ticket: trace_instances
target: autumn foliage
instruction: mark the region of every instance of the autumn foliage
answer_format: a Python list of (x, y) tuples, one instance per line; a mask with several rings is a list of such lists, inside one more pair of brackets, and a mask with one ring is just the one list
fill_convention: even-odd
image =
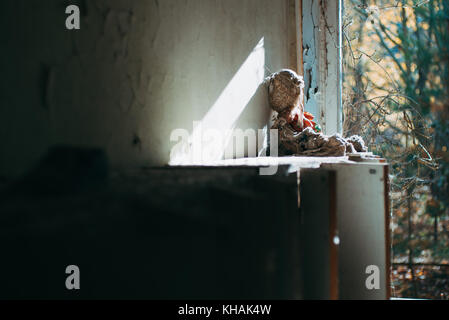
[(390, 173), (392, 208), (391, 226), (392, 238), (392, 296), (443, 299), (448, 298), (449, 290), (449, 1), (443, 0), (345, 0), (344, 29), (344, 135), (360, 134), (365, 140), (371, 151), (388, 159), (390, 166)]

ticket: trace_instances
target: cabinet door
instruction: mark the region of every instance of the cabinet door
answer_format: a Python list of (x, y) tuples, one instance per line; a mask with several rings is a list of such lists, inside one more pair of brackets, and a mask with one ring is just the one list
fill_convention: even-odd
[(325, 167), (335, 169), (337, 179), (337, 217), (340, 242), (339, 249), (339, 299), (388, 299), (390, 287), (389, 280), (390, 265), (389, 248), (389, 212), (388, 179), (388, 166), (384, 164), (361, 163), (357, 164), (345, 164), (325, 165)]
[(338, 278), (337, 243), (335, 239), (337, 232), (336, 199), (336, 175), (334, 171), (318, 169), (301, 169), (300, 174), (300, 192), (302, 248), (303, 274), (303, 290), (305, 299), (338, 299)]

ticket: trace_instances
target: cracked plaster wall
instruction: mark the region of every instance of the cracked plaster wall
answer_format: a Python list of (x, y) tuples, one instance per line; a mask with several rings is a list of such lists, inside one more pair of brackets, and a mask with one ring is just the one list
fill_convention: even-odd
[(305, 109), (315, 115), (323, 129), (324, 133), (331, 135), (342, 132), (341, 72), (342, 74), (341, 66), (342, 46), (340, 30), (340, 23), (341, 5), (339, 0), (302, 0), (303, 18), (303, 53), (304, 69), (305, 91)]
[[(108, 153), (112, 166), (122, 168), (167, 164), (172, 144), (169, 140), (171, 131), (176, 128), (192, 129), (192, 121), (199, 120), (204, 116), (260, 39), (264, 37), (265, 49), (266, 75), (288, 65), (287, 20), (287, 1), (253, 0), (111, 0), (77, 1), (53, 0), (45, 1), (5, 0), (0, 3), (0, 29), (2, 44), (0, 55), (1, 84), (0, 99), (0, 176), (16, 176), (30, 168), (49, 146), (60, 144), (103, 147)], [(236, 123), (238, 127), (260, 129), (267, 123), (270, 114), (265, 90), (259, 90)], [(81, 31), (69, 31), (65, 29), (65, 6), (76, 3), (81, 8)]]

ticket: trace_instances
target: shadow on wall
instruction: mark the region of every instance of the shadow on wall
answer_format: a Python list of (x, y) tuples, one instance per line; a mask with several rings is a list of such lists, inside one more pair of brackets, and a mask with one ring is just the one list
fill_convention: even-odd
[(0, 142), (0, 175), (17, 176), (25, 172), (53, 145), (72, 145), (84, 147), (98, 147), (105, 150), (113, 168), (166, 165), (174, 143), (169, 142), (173, 129), (181, 128), (193, 133), (193, 121), (200, 121), (207, 126), (216, 125), (220, 128), (262, 129), (268, 122), (270, 112), (263, 88), (259, 86), (265, 74), (265, 65), (275, 70), (284, 67), (287, 60), (287, 40), (281, 36), (285, 28), (286, 1), (272, 2), (268, 0), (190, 1), (165, 0), (127, 1), (86, 1), (82, 11), (81, 30), (69, 31), (65, 29), (65, 0), (31, 2), (23, 0), (5, 0), (0, 3), (2, 28), (0, 34), (5, 40), (0, 59), (2, 73), (2, 103), (4, 107), (0, 109), (0, 133), (3, 138)]

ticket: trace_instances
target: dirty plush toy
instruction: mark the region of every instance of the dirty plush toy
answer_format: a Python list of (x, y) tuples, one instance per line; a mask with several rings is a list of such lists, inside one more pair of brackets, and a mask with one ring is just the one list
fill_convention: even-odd
[(268, 77), (269, 85), (269, 94), (270, 104), (274, 111), (278, 113), (277, 119), (285, 119), (295, 132), (301, 132), (305, 127), (310, 127), (317, 132), (321, 131), (320, 127), (312, 120), (314, 119), (313, 115), (307, 112), (304, 112), (303, 100), (304, 84), (303, 78), (291, 70), (284, 69)]
[(280, 156), (287, 155), (312, 156), (343, 156), (347, 153), (364, 152), (366, 151), (363, 141), (360, 137), (354, 136), (346, 140), (338, 134), (331, 136), (327, 136), (321, 133), (321, 128), (314, 120), (313, 115), (304, 111), (303, 99), (304, 97), (304, 83), (303, 78), (291, 70), (284, 69), (272, 75), (267, 79), (268, 85), (269, 101), (273, 110), (277, 112), (272, 129), (277, 129), (279, 135), (278, 139), (279, 145), (278, 153)]

